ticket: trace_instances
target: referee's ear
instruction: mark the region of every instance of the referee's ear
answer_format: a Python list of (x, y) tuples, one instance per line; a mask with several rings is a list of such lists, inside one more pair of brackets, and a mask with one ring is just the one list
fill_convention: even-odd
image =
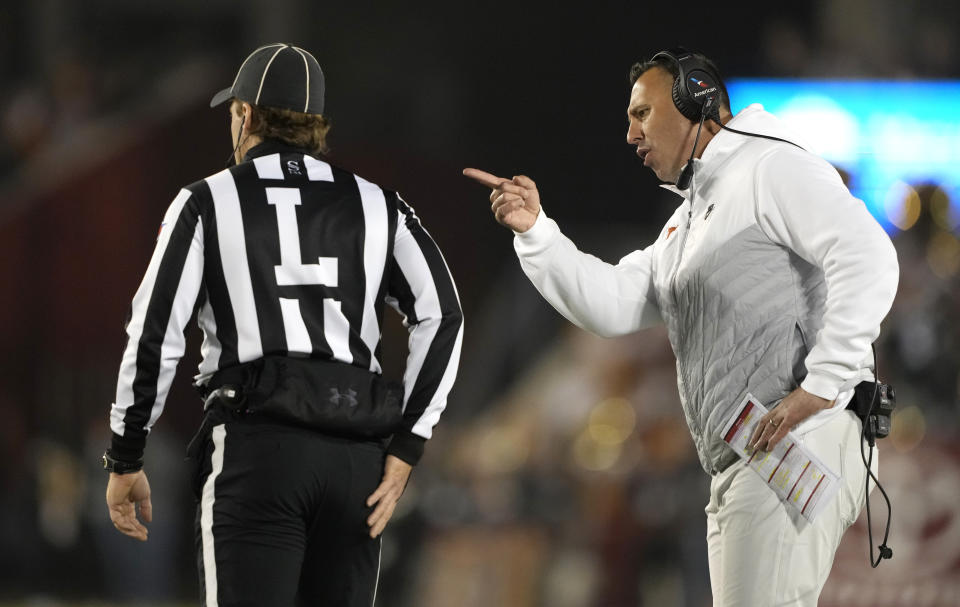
[(254, 112), (252, 106), (247, 102), (241, 102), (242, 122), (242, 130), (250, 132), (253, 127), (254, 117)]

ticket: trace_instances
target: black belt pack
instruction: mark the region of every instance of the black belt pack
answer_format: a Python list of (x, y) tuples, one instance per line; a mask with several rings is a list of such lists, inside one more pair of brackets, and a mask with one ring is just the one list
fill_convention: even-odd
[(207, 408), (222, 407), (332, 434), (363, 439), (387, 438), (397, 430), (402, 420), (403, 387), (401, 383), (384, 380), (380, 375), (350, 364), (329, 360), (280, 356), (267, 356), (260, 359), (217, 371), (201, 392)]
[(888, 384), (870, 381), (865, 381), (860, 383), (855, 387), (854, 394), (846, 408), (855, 412), (862, 422), (864, 430), (864, 435), (872, 446), (875, 439), (887, 437), (891, 430), (891, 415), (896, 405), (896, 395), (893, 386)]

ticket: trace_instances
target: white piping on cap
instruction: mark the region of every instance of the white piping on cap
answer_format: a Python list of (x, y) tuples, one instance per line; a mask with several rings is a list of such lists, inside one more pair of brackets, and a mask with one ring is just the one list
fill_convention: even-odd
[(300, 54), (303, 59), (305, 67), (306, 83), (306, 97), (303, 112), (306, 113), (309, 104), (310, 96), (310, 84), (309, 67), (307, 58), (304, 51), (298, 47), (291, 47)]
[(264, 70), (262, 75), (260, 84), (254, 104), (259, 104), (259, 101), (265, 79), (265, 78), (272, 63), (275, 58), (280, 52), (288, 47), (286, 45), (282, 45), (273, 55), (268, 62)]
[(233, 91), (240, 74), (248, 61), (255, 55), (260, 51), (269, 48), (276, 46), (283, 46), (282, 44), (278, 43), (262, 46), (254, 50), (244, 61), (241, 65), (239, 69), (231, 86), (231, 91)]

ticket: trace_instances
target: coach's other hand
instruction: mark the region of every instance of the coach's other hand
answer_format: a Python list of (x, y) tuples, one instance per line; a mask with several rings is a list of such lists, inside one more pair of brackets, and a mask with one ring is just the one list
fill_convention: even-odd
[(472, 168), (467, 168), (462, 171), (464, 175), (493, 190), (490, 196), (491, 208), (497, 221), (501, 224), (519, 233), (525, 232), (533, 226), (540, 211), (540, 201), (535, 182), (526, 176), (515, 176), (510, 180), (496, 176), (481, 170)]
[(381, 483), (374, 492), (367, 498), (366, 505), (370, 507), (377, 506), (368, 518), (367, 523), (370, 528), (370, 537), (374, 538), (381, 534), (392, 516), (396, 505), (404, 491), (412, 469), (411, 465), (392, 455), (387, 455), (384, 467), (384, 473)]
[(819, 411), (832, 407), (835, 401), (821, 398), (798, 387), (780, 402), (780, 404), (770, 411), (759, 420), (748, 444), (748, 448), (752, 451), (771, 451), (793, 428)]
[(117, 530), (133, 538), (143, 541), (147, 541), (148, 529), (137, 519), (136, 506), (139, 506), (143, 521), (148, 523), (152, 521), (152, 506), (150, 498), (150, 487), (146, 474), (142, 469), (134, 473), (122, 474), (110, 473), (106, 494), (106, 501), (110, 517)]

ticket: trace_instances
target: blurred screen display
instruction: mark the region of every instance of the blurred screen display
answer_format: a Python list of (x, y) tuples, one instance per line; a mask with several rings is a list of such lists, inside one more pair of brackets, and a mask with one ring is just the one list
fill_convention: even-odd
[(935, 207), (930, 209), (944, 229), (956, 232), (960, 227), (960, 81), (918, 81), (731, 79), (727, 83), (733, 114), (752, 103), (759, 103), (780, 118), (820, 155), (848, 174), (851, 192), (863, 201), (888, 232), (909, 229), (920, 210), (915, 189), (920, 186), (935, 186), (942, 192)]

